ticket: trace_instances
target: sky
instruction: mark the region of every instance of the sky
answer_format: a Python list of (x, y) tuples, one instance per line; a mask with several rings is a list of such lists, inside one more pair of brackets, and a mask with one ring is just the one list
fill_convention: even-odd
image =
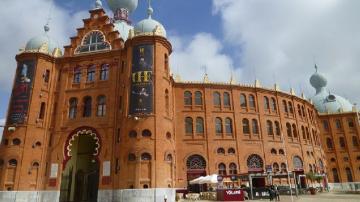
[[(345, 97), (353, 103), (359, 103), (360, 99), (360, 56), (360, 26), (357, 22), (360, 18), (360, 1), (356, 0), (245, 0), (151, 0), (154, 11), (153, 18), (162, 23), (166, 29), (174, 50), (170, 58), (172, 73), (181, 75), (182, 80), (202, 80), (205, 71), (211, 81), (217, 81), (228, 82), (232, 74), (238, 82), (252, 84), (257, 78), (263, 86), (270, 88), (276, 83), (280, 85), (281, 90), (289, 92), (290, 88), (294, 88), (298, 96), (303, 92), (310, 98), (315, 92), (309, 83), (309, 78), (314, 72), (314, 64), (318, 64), (319, 70), (328, 80), (328, 87), (331, 92)], [(16, 66), (15, 57), (20, 47), (24, 47), (27, 41), (34, 36), (43, 34), (43, 26), (50, 16), (50, 35), (62, 46), (69, 44), (69, 38), (75, 35), (76, 28), (82, 27), (82, 19), (89, 17), (88, 9), (93, 8), (95, 0), (4, 0), (6, 6), (0, 7), (0, 17), (2, 23), (0, 35), (0, 97), (0, 126), (6, 116)], [(139, 0), (139, 6), (131, 16), (132, 22), (135, 23), (146, 17), (146, 0)], [(112, 13), (108, 8), (106, 0), (102, 1), (108, 15), (112, 17)]]

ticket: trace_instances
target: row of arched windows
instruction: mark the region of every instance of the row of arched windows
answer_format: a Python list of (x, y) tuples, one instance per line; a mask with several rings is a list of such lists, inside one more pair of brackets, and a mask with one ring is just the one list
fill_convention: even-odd
[(287, 132), (287, 136), (290, 137), (298, 138), (298, 134), (297, 129), (295, 124), (286, 123)]
[[(280, 136), (281, 134), (281, 132), (280, 123), (277, 121), (274, 122), (274, 124), (273, 126), (273, 122), (269, 120), (266, 121), (267, 134), (270, 136), (274, 136), (275, 133), (277, 136)], [(275, 132), (274, 131), (274, 125), (275, 127)]]
[(249, 100), (247, 100), (247, 96), (244, 94), (240, 94), (240, 106), (243, 108), (247, 108), (249, 102), (249, 105), (250, 109), (255, 109), (256, 107), (255, 96), (251, 94), (248, 96)]
[[(142, 136), (145, 137), (151, 137), (152, 135), (151, 131), (147, 129), (144, 129), (142, 132)], [(129, 138), (137, 138), (137, 132), (135, 130), (131, 130), (129, 133)]]
[[(82, 103), (82, 117), (91, 117), (92, 115), (92, 98), (91, 96), (87, 96), (83, 98)], [(106, 115), (106, 96), (102, 95), (101, 95), (97, 97), (96, 110), (96, 114), (98, 117), (102, 117)], [(77, 117), (78, 111), (78, 99), (74, 97), (69, 99), (69, 111), (68, 116), (70, 119), (74, 119)]]
[[(192, 92), (188, 91), (185, 91), (184, 94), (184, 105), (189, 106), (193, 104), (193, 96)], [(197, 91), (193, 94), (195, 95), (194, 104), (197, 105), (203, 105), (203, 101), (202, 94), (200, 91)]]
[[(227, 175), (227, 169), (225, 164), (223, 163), (219, 163), (218, 168), (218, 174), (221, 175)], [(229, 166), (229, 174), (232, 175), (237, 174), (237, 165), (234, 163), (230, 163)]]
[[(96, 65), (89, 65), (86, 71), (86, 81), (88, 82), (92, 82), (96, 80)], [(102, 64), (100, 68), (100, 71), (99, 80), (108, 80), (109, 76), (109, 69), (110, 65), (108, 64)], [(81, 71), (81, 67), (76, 67), (75, 69), (74, 67), (73, 79), (73, 83), (75, 83), (77, 84), (81, 82), (82, 73)]]
[[(191, 117), (186, 117), (185, 120), (185, 133), (188, 134), (193, 134), (194, 129), (193, 124), (193, 118)], [(196, 126), (195, 131), (198, 134), (203, 134), (204, 132), (204, 119), (201, 117), (197, 117), (195, 121)]]
[(271, 108), (271, 111), (276, 112), (277, 112), (277, 108), (276, 99), (273, 97), (270, 98), (270, 99), (266, 96), (264, 96), (264, 109), (266, 110), (270, 110)]
[[(329, 138), (330, 137), (326, 138), (326, 144), (328, 149), (330, 150), (334, 149), (333, 139)], [(357, 136), (352, 136), (352, 141), (353, 147), (359, 147), (359, 142)], [(339, 137), (339, 144), (341, 148), (345, 148), (346, 146), (346, 142), (344, 137)]]
[(293, 107), (292, 102), (288, 101), (288, 102), (285, 100), (283, 100), (283, 108), (285, 113), (288, 113), (293, 114), (294, 112), (294, 111)]
[[(225, 154), (225, 149), (221, 147), (217, 149), (217, 154)], [(231, 147), (232, 148), (230, 148), (227, 150), (228, 154), (232, 154), (231, 155), (235, 154), (235, 149)]]
[[(224, 132), (227, 134), (231, 134), (233, 133), (233, 129), (232, 122), (231, 118), (225, 118), (225, 123), (223, 128), (223, 123), (222, 118), (218, 117), (216, 117), (215, 120), (215, 130), (216, 134), (222, 134)], [(225, 128), (225, 131), (222, 129)]]
[(281, 173), (287, 172), (287, 168), (286, 163), (281, 163), (279, 167), (279, 165), (276, 161), (274, 164), (273, 162), (272, 168), (274, 173), (282, 172)]
[(285, 153), (283, 149), (279, 149), (278, 153), (277, 150), (274, 148), (271, 149), (271, 154), (275, 155), (279, 154), (280, 155), (285, 155)]
[[(351, 168), (347, 167), (345, 169), (347, 180), (347, 182), (353, 182), (353, 178)], [(333, 181), (336, 183), (339, 183), (340, 181), (337, 169), (336, 168), (332, 168)]]
[[(219, 107), (221, 106), (221, 94), (218, 92), (214, 92), (213, 95), (213, 102), (214, 106)], [(224, 92), (223, 95), (223, 106), (226, 107), (230, 107), (231, 105), (230, 98), (230, 94), (228, 92)]]

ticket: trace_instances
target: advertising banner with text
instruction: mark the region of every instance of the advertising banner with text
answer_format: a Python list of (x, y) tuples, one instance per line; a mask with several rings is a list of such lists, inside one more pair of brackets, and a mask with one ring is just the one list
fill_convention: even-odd
[(142, 45), (138, 45), (133, 48), (131, 79), (130, 102), (129, 115), (147, 115), (153, 113), (153, 77), (152, 79), (153, 71), (153, 64), (154, 50), (153, 52), (154, 46), (151, 44), (146, 44)]
[(20, 62), (17, 68), (15, 82), (13, 88), (10, 106), (8, 115), (7, 124), (23, 124), (26, 120), (28, 115), (28, 111), (33, 82), (35, 69), (35, 61), (30, 60)]

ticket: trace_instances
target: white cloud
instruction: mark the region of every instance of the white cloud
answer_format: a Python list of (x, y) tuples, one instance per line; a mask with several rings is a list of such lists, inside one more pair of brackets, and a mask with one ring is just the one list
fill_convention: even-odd
[(171, 59), (172, 70), (174, 74), (180, 74), (182, 80), (198, 81), (202, 80), (204, 76), (204, 72), (206, 71), (211, 81), (229, 81), (233, 68), (232, 59), (223, 53), (222, 54), (223, 47), (221, 43), (215, 38), (211, 34), (205, 33), (199, 33), (190, 39), (182, 38), (178, 36), (174, 36), (170, 37), (170, 41), (172, 42), (174, 49)]
[(314, 71), (314, 60), (318, 64), (320, 71), (328, 78), (329, 88), (336, 93), (345, 96), (353, 102), (360, 102), (360, 83), (359, 79), (360, 71), (360, 27), (358, 23), (359, 15), (360, 1), (326, 0), (274, 0), (270, 1), (264, 0), (213, 0), (214, 12), (221, 17), (225, 42), (234, 46), (234, 51), (241, 60), (237, 65), (241, 70), (241, 81), (247, 81), (255, 76), (268, 86), (272, 85), (275, 81), (281, 84), (282, 90), (288, 90), (290, 86), (297, 89), (302, 88), (311, 95), (315, 92), (309, 84), (309, 77)]
[[(5, 0), (4, 6), (0, 6), (0, 14), (2, 31), (0, 33), (0, 59), (1, 63), (0, 74), (0, 91), (5, 92), (10, 92), (16, 65), (15, 55), (18, 53), (19, 48), (24, 47), (27, 41), (33, 37), (44, 33), (43, 27), (49, 16), (49, 11), (53, 0), (33, 0), (29, 1), (19, 0)], [(55, 5), (51, 10), (51, 15), (50, 28), (51, 26), (50, 36), (56, 40), (61, 47), (70, 43), (69, 37), (74, 35), (77, 27), (82, 27), (82, 18), (86, 18), (90, 15), (85, 11), (78, 12), (71, 14), (69, 10), (65, 10)]]

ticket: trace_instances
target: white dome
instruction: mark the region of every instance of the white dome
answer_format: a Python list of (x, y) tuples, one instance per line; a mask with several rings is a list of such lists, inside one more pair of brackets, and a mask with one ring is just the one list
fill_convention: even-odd
[(122, 8), (123, 8), (127, 9), (130, 13), (134, 11), (137, 8), (138, 4), (138, 0), (108, 0), (108, 4), (110, 9), (115, 13), (116, 10)]
[(45, 33), (42, 35), (34, 37), (27, 42), (25, 48), (25, 52), (40, 52), (45, 53), (51, 55), (61, 55), (61, 50), (59, 46), (47, 33), (49, 31), (49, 27), (45, 25), (44, 30), (45, 28)]
[(130, 30), (134, 29), (133, 28), (133, 26), (129, 25), (127, 22), (123, 21), (116, 21), (115, 23), (114, 21), (115, 30), (119, 31), (121, 37), (125, 42), (128, 39)]
[(166, 38), (166, 31), (163, 25), (157, 21), (152, 19), (153, 18), (147, 18), (149, 19), (145, 19), (136, 24), (136, 25), (134, 29), (135, 33), (135, 35), (148, 35), (146, 34), (157, 35), (162, 36)]

